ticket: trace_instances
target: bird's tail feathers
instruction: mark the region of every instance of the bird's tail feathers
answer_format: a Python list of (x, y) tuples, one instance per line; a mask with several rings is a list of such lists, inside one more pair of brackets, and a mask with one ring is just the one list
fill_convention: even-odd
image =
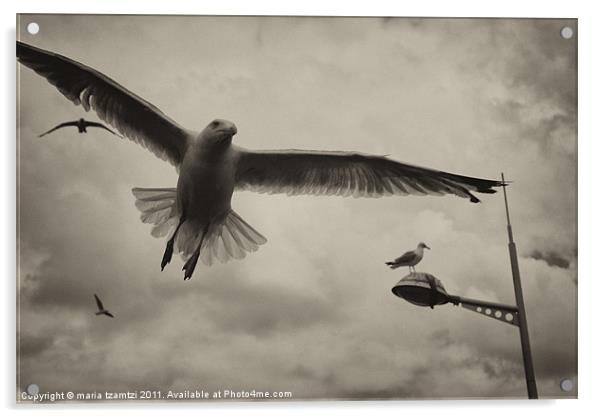
[[(226, 262), (230, 259), (243, 259), (247, 253), (256, 251), (263, 244), (267, 242), (266, 238), (246, 222), (235, 211), (231, 210), (222, 217), (212, 222), (203, 241), (200, 258), (207, 265), (211, 265), (216, 259), (222, 262)], [(179, 220), (176, 205), (176, 188), (133, 188), (132, 192), (136, 198), (135, 206), (140, 210), (142, 222), (152, 224), (153, 228), (151, 234), (155, 237), (162, 237), (175, 230)], [(189, 257), (199, 244), (205, 226), (191, 220), (187, 220), (181, 225), (175, 240), (175, 251), (180, 252), (184, 258)]]
[[(267, 242), (266, 238), (246, 222), (234, 211), (230, 210), (225, 216), (212, 222), (203, 241), (200, 257), (204, 264), (211, 265), (216, 259), (223, 263), (231, 259), (243, 259), (247, 253), (257, 251), (259, 246)], [(182, 226), (176, 238), (176, 250), (181, 252), (184, 259), (192, 254), (200, 241), (204, 226), (197, 223), (187, 221)]]
[(154, 225), (151, 232), (152, 236), (157, 237), (162, 237), (167, 235), (170, 231), (176, 227), (178, 220), (176, 205), (176, 188), (133, 188), (132, 192), (136, 199), (135, 205), (140, 210), (142, 222)]

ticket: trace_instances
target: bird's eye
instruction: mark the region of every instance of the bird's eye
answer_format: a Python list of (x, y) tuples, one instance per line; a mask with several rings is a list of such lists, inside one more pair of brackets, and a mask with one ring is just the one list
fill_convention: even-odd
[(211, 123), (211, 127), (215, 128), (219, 126), (219, 122), (218, 121), (214, 121)]

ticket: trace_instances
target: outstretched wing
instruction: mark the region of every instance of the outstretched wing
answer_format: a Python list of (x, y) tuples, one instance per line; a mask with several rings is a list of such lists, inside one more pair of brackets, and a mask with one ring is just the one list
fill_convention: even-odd
[(74, 121), (70, 122), (66, 122), (62, 123), (47, 131), (39, 135), (38, 137), (42, 137), (56, 130), (64, 127), (73, 126), (77, 126), (77, 121)]
[(488, 193), (495, 193), (494, 187), (501, 187), (503, 182), (463, 176), (397, 162), (386, 157), (347, 152), (329, 152), (290, 150), (276, 151), (252, 151), (239, 148), (236, 176), (236, 187), (241, 190), (250, 190), (262, 193), (285, 193), (289, 195), (309, 194), (318, 195), (336, 195), (360, 197), (377, 197), (389, 195), (438, 195), (451, 194), (470, 199), (471, 202), (480, 202), (471, 192)]
[(122, 137), (122, 136), (107, 127), (103, 124), (96, 122), (85, 121), (86, 128), (87, 127), (96, 127), (104, 129), (113, 134), (117, 136)]
[(86, 111), (93, 109), (101, 119), (113, 126), (125, 136), (152, 151), (157, 156), (178, 167), (188, 146), (189, 133), (151, 104), (128, 90), (100, 72), (73, 60), (55, 53), (43, 50), (21, 42), (17, 42), (17, 56), (20, 63), (32, 69), (47, 80), (76, 105), (82, 105)]
[(95, 293), (94, 295), (98, 309), (100, 310), (98, 311), (103, 311), (104, 309), (103, 305), (100, 299), (99, 298)]

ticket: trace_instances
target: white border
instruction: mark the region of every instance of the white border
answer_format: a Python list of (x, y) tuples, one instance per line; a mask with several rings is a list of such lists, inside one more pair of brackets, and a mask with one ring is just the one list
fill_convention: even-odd
[[(0, 264), (4, 267), (3, 320), (2, 358), (5, 364), (0, 382), (1, 404), (8, 416), (18, 413), (32, 415), (40, 408), (45, 415), (78, 415), (99, 416), (122, 410), (152, 416), (161, 416), (175, 408), (179, 416), (205, 415), (218, 416), (303, 416), (322, 412), (330, 415), (363, 416), (370, 414), (397, 416), (401, 414), (442, 415), (449, 417), (463, 417), (468, 414), (492, 417), (521, 416), (525, 413), (555, 417), (599, 415), (598, 395), (602, 353), (598, 304), (602, 293), (595, 263), (600, 248), (595, 239), (602, 232), (598, 164), (602, 137), (599, 124), (602, 67), (600, 62), (601, 16), (594, 2), (566, 1), (535, 2), (507, 0), (495, 2), (469, 1), (432, 1), (410, 2), (376, 0), (348, 2), (321, 0), (270, 1), (266, 0), (215, 0), (211, 1), (161, 0), (105, 0), (97, 2), (78, 0), (21, 0), (16, 4), (1, 2), (4, 40), (2, 44), (3, 98), (0, 102), (4, 134), (1, 142), (3, 199), (0, 205), (0, 229), (3, 233)], [(527, 402), (511, 401), (492, 401), (318, 402), (263, 404), (160, 405), (130, 406), (95, 404), (88, 407), (57, 405), (32, 408), (14, 405), (15, 301), (15, 65), (14, 57), (15, 17), (15, 13), (71, 13), (174, 14), (329, 15), (479, 17), (560, 17), (579, 18), (579, 314), (579, 400)]]

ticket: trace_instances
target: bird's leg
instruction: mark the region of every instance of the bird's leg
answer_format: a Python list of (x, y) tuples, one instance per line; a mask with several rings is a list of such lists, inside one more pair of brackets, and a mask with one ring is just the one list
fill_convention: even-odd
[(184, 266), (182, 270), (185, 270), (184, 280), (189, 280), (191, 277), (194, 271), (199, 258), (202, 245), (209, 228), (209, 224), (207, 224), (203, 230), (200, 242), (192, 255), (187, 261)]
[(161, 264), (161, 271), (163, 271), (165, 267), (171, 260), (173, 253), (173, 249), (176, 236), (181, 226), (185, 221), (185, 217), (186, 216), (182, 215), (176, 228), (172, 236), (168, 241), (166, 247)]

